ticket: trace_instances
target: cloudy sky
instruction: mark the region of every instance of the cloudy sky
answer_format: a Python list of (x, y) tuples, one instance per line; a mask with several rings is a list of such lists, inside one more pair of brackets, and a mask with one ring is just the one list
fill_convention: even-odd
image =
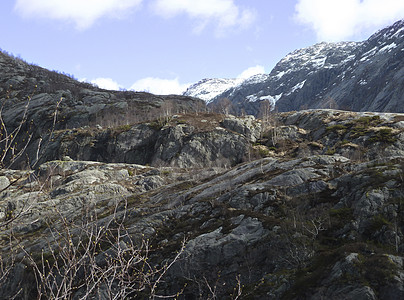
[(377, 30), (404, 18), (404, 0), (399, 0), (9, 0), (0, 2), (0, 48), (21, 58), (49, 69), (72, 74), (76, 78), (95, 83), (104, 88), (117, 89), (122, 88), (153, 92), (159, 94), (180, 93), (190, 84), (205, 78), (222, 77), (228, 78), (245, 77), (264, 72), (268, 74), (280, 59), (293, 50), (309, 46), (319, 41), (357, 41), (364, 40)]

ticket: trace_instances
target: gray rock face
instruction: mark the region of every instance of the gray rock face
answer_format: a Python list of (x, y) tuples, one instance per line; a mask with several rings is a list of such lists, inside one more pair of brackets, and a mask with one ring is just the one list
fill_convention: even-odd
[[(232, 166), (245, 160), (250, 146), (250, 142), (255, 141), (259, 135), (260, 123), (251, 118), (241, 119), (233, 118), (232, 120), (238, 124), (235, 130), (217, 127), (209, 131), (201, 131), (197, 128), (189, 124), (179, 124), (175, 121), (162, 127), (151, 124), (143, 124), (128, 126), (121, 130), (119, 128), (114, 130), (110, 129), (101, 130), (92, 128), (76, 130), (68, 130), (60, 132), (50, 141), (46, 137), (43, 142), (48, 146), (43, 151), (39, 161), (44, 162), (56, 159), (62, 159), (66, 156), (76, 160), (89, 160), (107, 162), (116, 162), (142, 164), (143, 165), (188, 167)], [(34, 143), (27, 152), (33, 162), (37, 154), (37, 147)]]
[[(403, 114), (395, 113), (358, 113), (326, 109), (328, 110), (311, 110), (296, 112), (283, 113), (279, 114), (279, 120), (281, 125), (292, 128), (294, 132), (301, 132), (297, 135), (286, 135), (281, 132), (286, 130), (281, 126), (275, 129), (279, 132), (278, 137), (286, 145), (282, 148), (287, 148), (289, 143), (297, 154), (302, 156), (317, 153), (323, 154), (338, 153), (345, 157), (357, 160), (358, 159), (370, 160), (385, 157), (400, 156), (404, 155), (403, 148), (403, 133), (401, 128), (397, 125), (404, 116)], [(278, 149), (282, 149), (281, 145), (277, 145)]]
[[(372, 299), (378, 295), (393, 299), (402, 295), (403, 279), (399, 266), (402, 259), (403, 237), (401, 203), (403, 188), (402, 115), (383, 113), (357, 113), (334, 110), (310, 110), (298, 112), (281, 113), (267, 131), (261, 132), (259, 121), (249, 118), (242, 118), (194, 115), (191, 121), (183, 114), (161, 123), (146, 123), (109, 129), (91, 127), (58, 131), (51, 140), (42, 139), (47, 146), (40, 159), (44, 161), (35, 171), (2, 170), (0, 181), (5, 189), (0, 194), (0, 224), (4, 237), (12, 233), (23, 238), (21, 245), (32, 254), (47, 248), (50, 237), (49, 219), (53, 221), (53, 230), (63, 228), (61, 220), (85, 220), (92, 214), (100, 227), (112, 224), (111, 220), (125, 220), (125, 239), (108, 245), (101, 252), (116, 254), (116, 245), (144, 245), (145, 241), (152, 243), (153, 254), (149, 263), (157, 268), (168, 263), (185, 244), (180, 260), (171, 267), (159, 289), (162, 294), (169, 295), (184, 289), (179, 283), (186, 282), (189, 286), (184, 293), (190, 297), (196, 297), (195, 291), (204, 298), (209, 298), (209, 286), (218, 285), (217, 295), (229, 295), (237, 285), (237, 277), (246, 286), (252, 286), (254, 298), (356, 298)], [(8, 298), (20, 283), (5, 281), (0, 297)], [(269, 157), (254, 160), (251, 148), (257, 145), (269, 150), (262, 155)], [(0, 249), (5, 256), (12, 246), (3, 238)], [(13, 248), (19, 261), (27, 254), (19, 248)], [(30, 275), (23, 273), (16, 277), (24, 281)], [(311, 287), (302, 292), (301, 283)], [(98, 288), (107, 295), (107, 286)], [(27, 152), (35, 155), (34, 147)]]
[[(328, 299), (339, 299), (342, 297), (345, 299), (379, 299), (381, 296), (379, 290), (379, 298), (376, 294), (375, 290), (368, 286), (357, 283), (357, 285), (336, 287), (335, 283), (342, 280), (345, 278), (350, 278), (354, 283), (354, 278), (358, 278), (361, 271), (363, 271), (363, 262), (361, 256), (357, 253), (351, 253), (343, 259), (337, 262), (333, 267), (329, 276), (323, 282), (323, 287), (311, 298), (316, 299), (321, 299), (325, 297)], [(383, 299), (396, 299), (402, 297), (403, 293), (402, 286), (402, 280), (398, 278), (387, 284), (390, 285), (390, 293), (384, 295), (384, 290), (382, 291), (383, 295)], [(400, 259), (397, 261), (393, 258), (389, 261), (392, 263), (391, 268), (401, 268)], [(396, 285), (400, 286), (398, 290)]]
[(1, 191), (7, 188), (10, 184), (10, 183), (9, 179), (5, 176), (1, 176), (0, 179), (0, 191)]
[[(205, 103), (201, 100), (195, 98), (182, 96), (158, 96), (147, 93), (123, 91), (109, 91), (100, 89), (87, 83), (79, 82), (68, 76), (49, 71), (45, 69), (25, 63), (20, 59), (14, 58), (0, 51), (0, 99), (3, 105), (2, 116), (8, 131), (11, 132), (19, 126), (27, 106), (26, 119), (16, 141), (20, 148), (24, 148), (29, 137), (24, 133), (28, 132), (32, 134), (29, 145), (32, 150), (30, 164), (37, 166), (45, 161), (36, 161), (44, 155), (43, 151), (37, 151), (38, 147), (42, 149), (49, 147), (47, 139), (50, 131), (54, 131), (81, 128), (87, 126), (101, 128), (114, 128), (147, 120), (153, 120), (164, 117), (167, 113), (204, 111)], [(22, 158), (15, 163), (15, 167), (29, 164)], [(54, 145), (54, 152), (61, 145)], [(88, 142), (92, 141), (91, 136), (87, 136)], [(142, 139), (142, 143), (147, 143), (147, 139)], [(87, 152), (91, 149), (83, 149), (82, 152)], [(125, 143), (133, 143), (134, 141), (129, 142), (126, 138)], [(87, 159), (84, 154), (80, 159)], [(125, 146), (121, 139), (121, 146)]]
[[(24, 218), (18, 218), (12, 229), (14, 234), (32, 236), (36, 238), (23, 240), (22, 245), (29, 253), (46, 249), (50, 231), (46, 229), (46, 220), (54, 216), (56, 206), (60, 214), (53, 224), (53, 230), (60, 228), (60, 216), (69, 220), (81, 219), (84, 206), (98, 214), (99, 226), (107, 226), (112, 218), (124, 218), (128, 234), (123, 240), (113, 244), (99, 256), (100, 265), (104, 264), (102, 254), (118, 255), (114, 245), (125, 245), (125, 250), (133, 244), (151, 240), (153, 252), (150, 264), (164, 265), (184, 245), (180, 260), (170, 267), (159, 290), (163, 294), (171, 294), (184, 287), (178, 282), (186, 281), (189, 285), (183, 292), (187, 295), (209, 295), (209, 286), (216, 283), (218, 296), (228, 295), (237, 284), (238, 275), (243, 285), (252, 285), (254, 297), (307, 297), (315, 299), (327, 298), (374, 299), (381, 294), (390, 299), (401, 297), (403, 290), (402, 258), (403, 239), (401, 210), (395, 201), (402, 191), (402, 181), (396, 173), (404, 164), (403, 159), (395, 157), (360, 164), (339, 155), (317, 155), (295, 159), (267, 158), (242, 164), (217, 175), (214, 169), (192, 180), (186, 179), (187, 171), (175, 168), (155, 168), (131, 164), (76, 161), (53, 161), (42, 164), (38, 172), (6, 171), (3, 175), (11, 182), (15, 176), (26, 178), (0, 195), (0, 205), (4, 221), (11, 205), (14, 213), (23, 212)], [(30, 275), (24, 271), (12, 281), (1, 282), (0, 296), (7, 299)], [(386, 254), (372, 242), (391, 246), (395, 254)], [(3, 242), (0, 253), (6, 253), (10, 246)], [(298, 285), (310, 282), (310, 287), (301, 291)], [(9, 234), (11, 227), (5, 227), (2, 234)], [(299, 272), (296, 266), (304, 267), (308, 272)], [(20, 272), (17, 265), (12, 272)], [(24, 257), (20, 250), (17, 257)], [(352, 249), (348, 254), (345, 249)]]
[(255, 122), (255, 118), (252, 116), (248, 116), (244, 118), (225, 118), (222, 122), (222, 126), (225, 128), (235, 132), (241, 134), (247, 138), (252, 142), (254, 143), (260, 137), (261, 133), (261, 124), (257, 122)]

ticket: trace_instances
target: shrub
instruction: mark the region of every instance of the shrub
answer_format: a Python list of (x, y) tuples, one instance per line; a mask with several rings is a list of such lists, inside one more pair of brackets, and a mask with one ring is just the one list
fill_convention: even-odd
[(332, 148), (328, 148), (326, 152), (327, 155), (334, 155), (336, 151), (335, 147), (330, 147)]
[(326, 127), (327, 132), (331, 131), (333, 132), (342, 131), (346, 131), (347, 129), (348, 128), (344, 125), (340, 124), (335, 124), (337, 125), (333, 125)]
[(269, 155), (269, 150), (266, 148), (260, 147), (259, 150), (259, 154), (261, 157), (265, 157)]
[(384, 216), (379, 214), (379, 215), (374, 216), (368, 228), (370, 233), (376, 232), (377, 231), (383, 228), (383, 226), (387, 226), (391, 225), (391, 221), (390, 223)]
[(127, 124), (128, 125), (122, 125), (117, 127), (117, 130), (122, 132), (127, 131), (129, 131), (131, 129), (131, 125)]
[(369, 127), (370, 125), (375, 126), (381, 123), (382, 122), (379, 116), (363, 116), (353, 121), (353, 123), (357, 126)]
[(392, 143), (396, 142), (397, 138), (394, 137), (393, 132), (391, 128), (382, 128), (376, 132), (374, 136), (368, 139), (368, 142), (371, 143), (377, 142), (388, 143)]

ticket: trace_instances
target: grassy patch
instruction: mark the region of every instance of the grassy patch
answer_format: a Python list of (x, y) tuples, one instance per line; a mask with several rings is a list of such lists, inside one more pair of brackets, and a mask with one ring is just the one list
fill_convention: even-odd
[(162, 123), (157, 121), (154, 121), (150, 123), (147, 125), (154, 130), (157, 131), (158, 131), (162, 129), (163, 125)]
[(308, 144), (310, 147), (320, 149), (320, 150), (324, 148), (324, 146), (320, 143), (316, 142), (312, 141), (314, 142), (309, 142)]
[(335, 147), (331, 147), (327, 149), (326, 154), (327, 155), (333, 155), (337, 152), (336, 151)]
[(379, 116), (363, 116), (353, 121), (353, 123), (357, 126), (364, 127), (375, 126), (379, 125), (382, 121)]
[(353, 219), (353, 210), (352, 208), (344, 207), (345, 208), (334, 209), (330, 209), (329, 211), (329, 215), (331, 219), (331, 222), (335, 221), (338, 223), (342, 222), (345, 223)]
[(353, 210), (352, 208), (344, 207), (343, 208), (335, 209), (333, 208), (328, 211), (329, 216), (331, 225), (329, 230), (332, 236), (335, 236), (331, 233), (337, 231), (343, 228), (348, 224), (354, 219)]
[(351, 128), (350, 132), (352, 138), (355, 138), (366, 135), (369, 131), (369, 128), (372, 127), (378, 126), (382, 121), (379, 116), (364, 116), (350, 122), (350, 124), (349, 124)]
[(129, 131), (130, 130), (132, 126), (128, 124), (124, 125), (121, 125), (116, 128), (116, 131), (123, 132)]

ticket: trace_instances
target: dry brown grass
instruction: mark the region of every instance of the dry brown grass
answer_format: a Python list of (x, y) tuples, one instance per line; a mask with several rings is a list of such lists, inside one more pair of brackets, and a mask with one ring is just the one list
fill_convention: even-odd
[(210, 113), (199, 113), (197, 114), (181, 114), (172, 119), (169, 125), (185, 124), (190, 125), (194, 127), (196, 132), (205, 132), (214, 130), (216, 127), (220, 127), (220, 122), (223, 122), (224, 116), (220, 114)]

